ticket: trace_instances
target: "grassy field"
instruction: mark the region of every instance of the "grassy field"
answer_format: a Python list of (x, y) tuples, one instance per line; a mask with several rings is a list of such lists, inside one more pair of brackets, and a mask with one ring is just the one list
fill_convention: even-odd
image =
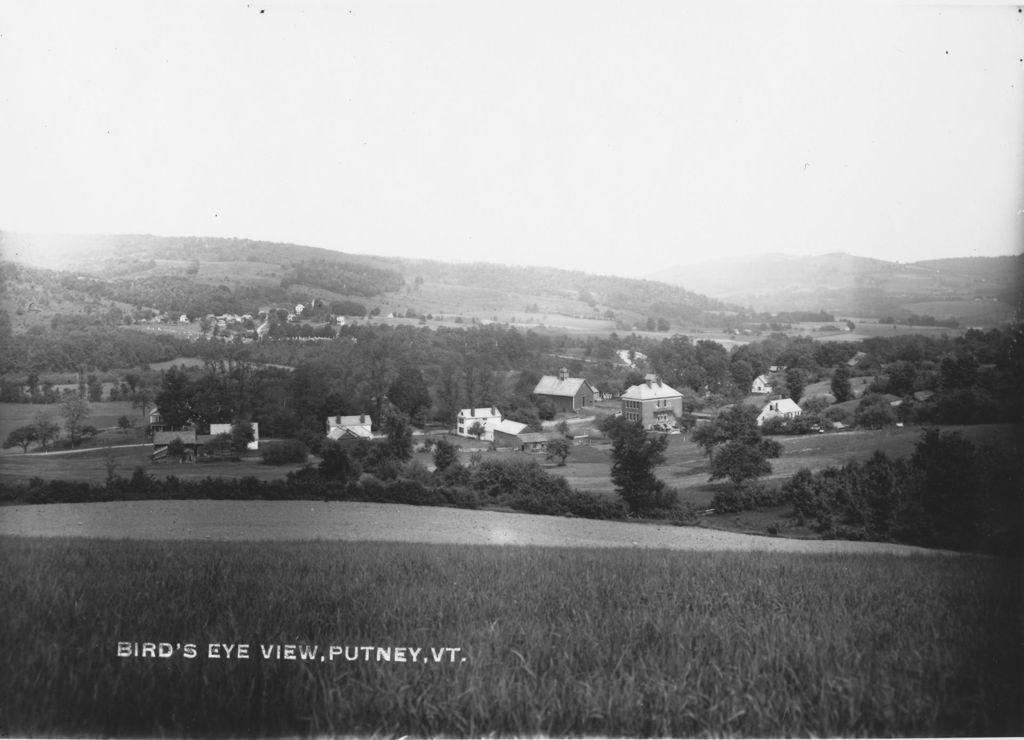
[[(145, 444), (140, 446), (112, 447), (108, 453), (113, 457), (116, 475), (129, 477), (136, 467), (142, 467), (147, 473), (158, 478), (173, 476), (183, 480), (198, 480), (208, 477), (238, 478), (250, 476), (262, 480), (282, 478), (290, 471), (298, 469), (300, 465), (271, 466), (262, 464), (262, 459), (254, 454), (236, 462), (223, 460), (192, 463), (181, 463), (169, 460), (154, 462), (150, 459), (153, 445)], [(20, 451), (0, 457), (0, 483), (23, 483), (35, 477), (51, 480), (79, 481), (100, 484), (107, 480), (107, 449), (100, 447), (67, 454), (23, 455)]]
[[(64, 427), (59, 404), (36, 404), (0, 403), (0, 441), (5, 440), (10, 432), (16, 428), (33, 424), (37, 415), (41, 413), (49, 414), (50, 419)], [(90, 403), (92, 412), (83, 422), (102, 430), (116, 427), (117, 419), (124, 414), (135, 422), (137, 427), (146, 424), (140, 410), (132, 407), (131, 401), (106, 401)], [(122, 435), (118, 431), (110, 439), (115, 440)], [(13, 452), (21, 454), (20, 448), (14, 448)], [(10, 454), (13, 450), (4, 450), (3, 454)], [(112, 440), (109, 444), (118, 444)]]
[[(764, 555), (347, 543), (161, 543), (1, 538), (0, 610), (5, 668), (0, 674), (0, 733), (10, 736), (93, 735), (113, 736), (354, 734), (444, 736), (790, 736), (995, 735), (1024, 733), (1019, 700), (1024, 684), (1021, 644), (1021, 572), (1015, 563), (967, 557)], [(118, 657), (120, 643), (169, 643), (172, 657)], [(263, 658), (260, 645), (316, 646), (312, 659)], [(417, 661), (400, 662), (355, 647), (418, 647)], [(210, 657), (209, 644), (250, 645), (249, 659)]]

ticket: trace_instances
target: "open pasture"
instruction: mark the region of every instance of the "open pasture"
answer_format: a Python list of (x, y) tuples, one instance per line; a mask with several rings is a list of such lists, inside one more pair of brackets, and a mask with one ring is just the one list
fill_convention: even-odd
[[(0, 537), (0, 620), (5, 626), (5, 670), (0, 673), (0, 732), (12, 736), (301, 735), (532, 736), (934, 736), (1022, 734), (1021, 575), (1015, 563), (963, 556), (819, 555), (720, 553), (372, 543), (270, 543), (134, 542)], [(118, 643), (167, 642), (170, 657), (118, 657)], [(247, 658), (211, 657), (209, 644), (250, 645)], [(264, 657), (261, 646), (304, 645), (294, 659)]]
[[(33, 424), (37, 415), (43, 413), (48, 415), (51, 420), (63, 426), (59, 404), (32, 404), (0, 403), (0, 441), (4, 440), (13, 429)], [(133, 407), (130, 401), (105, 401), (90, 403), (91, 414), (84, 420), (84, 424), (93, 426), (100, 430), (116, 428), (118, 418), (123, 415), (129, 417), (137, 426), (146, 424), (139, 409)], [(19, 447), (11, 450), (3, 450), (3, 454), (23, 454)], [(118, 432), (112, 438), (111, 444), (119, 444), (115, 440), (122, 435)]]

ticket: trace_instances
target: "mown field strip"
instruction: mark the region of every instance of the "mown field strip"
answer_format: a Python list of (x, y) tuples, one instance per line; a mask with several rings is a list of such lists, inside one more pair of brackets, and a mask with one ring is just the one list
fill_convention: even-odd
[(602, 521), (488, 511), (355, 502), (292, 501), (137, 501), (0, 507), (0, 535), (156, 540), (302, 540), (383, 541), (452, 544), (530, 545), (572, 547), (625, 547), (688, 550), (732, 550), (824, 553), (848, 552), (855, 553), (934, 554), (938, 551), (885, 543), (804, 540), (754, 536), (708, 529), (654, 524)]
[[(9, 736), (248, 736), (325, 734), (445, 736), (936, 736), (1021, 734), (1022, 658), (1020, 564), (978, 557), (937, 558), (884, 555), (703, 552), (327, 542), (162, 542), (0, 537), (0, 618), (4, 668), (0, 673), (0, 733)], [(166, 657), (150, 657), (135, 645), (165, 642)]]

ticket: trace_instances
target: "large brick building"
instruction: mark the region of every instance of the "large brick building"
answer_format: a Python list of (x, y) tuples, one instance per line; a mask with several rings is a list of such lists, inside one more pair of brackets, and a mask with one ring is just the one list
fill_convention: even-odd
[(675, 426), (677, 418), (682, 415), (682, 395), (677, 391), (663, 382), (655, 375), (647, 375), (644, 383), (632, 386), (621, 395), (623, 417), (628, 420), (641, 422), (646, 430), (658, 425)]

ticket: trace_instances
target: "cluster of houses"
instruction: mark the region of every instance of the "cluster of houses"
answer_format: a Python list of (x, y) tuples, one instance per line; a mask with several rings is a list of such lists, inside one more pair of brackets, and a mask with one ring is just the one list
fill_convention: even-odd
[[(456, 417), (455, 434), (485, 442), (497, 449), (509, 449), (527, 452), (544, 451), (551, 440), (568, 435), (530, 431), (526, 424), (503, 418), (499, 409), (493, 406), (462, 408)], [(642, 383), (633, 385), (620, 395), (621, 415), (629, 421), (639, 422), (647, 430), (669, 432), (675, 430), (683, 413), (683, 395), (654, 374), (648, 374)], [(572, 377), (566, 368), (561, 368), (557, 375), (542, 377), (533, 390), (534, 398), (546, 400), (559, 414), (578, 413), (603, 398), (601, 392), (584, 378)], [(159, 410), (154, 409), (150, 416), (150, 426), (154, 433), (154, 457), (173, 439), (180, 438), (193, 457), (216, 437), (231, 432), (231, 424), (211, 424), (209, 435), (199, 435), (194, 430), (168, 431), (163, 430)], [(327, 439), (345, 442), (373, 439), (373, 422), (369, 414), (331, 416), (326, 418), (325, 432)], [(789, 398), (778, 398), (766, 402), (756, 419), (759, 426), (772, 419), (794, 419), (802, 414), (801, 408)], [(761, 374), (752, 382), (751, 393), (768, 396), (773, 392), (769, 377)], [(587, 434), (570, 435), (574, 444), (589, 444)], [(248, 449), (259, 449), (258, 425), (253, 423), (254, 438)], [(697, 418), (698, 424), (708, 418)]]

